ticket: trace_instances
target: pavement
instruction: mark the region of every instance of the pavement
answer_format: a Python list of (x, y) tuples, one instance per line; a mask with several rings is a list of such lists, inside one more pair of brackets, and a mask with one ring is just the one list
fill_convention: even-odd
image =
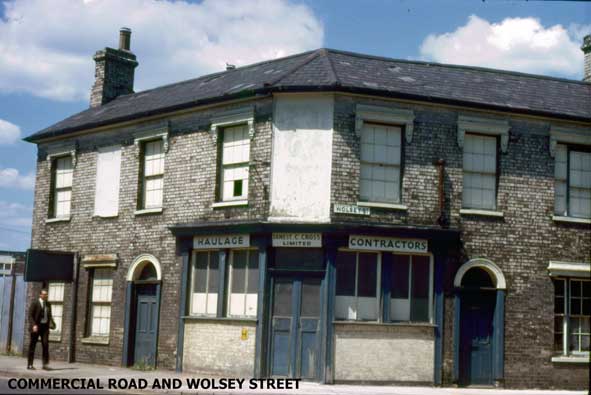
[[(0, 393), (24, 394), (31, 393), (74, 394), (78, 393), (91, 394), (194, 394), (287, 394), (310, 395), (333, 395), (337, 394), (350, 395), (356, 394), (379, 395), (573, 395), (587, 395), (588, 391), (536, 390), (512, 390), (473, 388), (443, 388), (411, 386), (337, 385), (325, 385), (307, 382), (299, 382), (298, 389), (249, 389), (250, 379), (243, 381), (243, 389), (223, 389), (213, 390), (209, 387), (191, 390), (187, 385), (187, 380), (201, 379), (203, 384), (215, 383), (221, 386), (227, 378), (218, 377), (199, 373), (185, 373), (181, 374), (167, 370), (138, 370), (127, 368), (78, 363), (52, 362), (49, 370), (26, 370), (26, 358), (0, 355)], [(51, 378), (52, 383), (69, 383), (73, 385), (83, 385), (82, 378), (86, 386), (102, 386), (103, 389), (74, 390), (61, 388), (52, 391), (45, 388), (33, 387), (35, 383), (39, 384), (40, 380), (29, 380)], [(154, 384), (163, 383), (179, 384), (179, 388), (165, 389), (153, 389)], [(236, 378), (225, 382), (227, 388), (230, 383), (238, 385)], [(139, 386), (146, 385), (143, 389), (132, 388), (133, 382)], [(18, 389), (11, 389), (19, 384), (24, 388)], [(36, 366), (40, 366), (40, 361), (36, 361)], [(277, 382), (271, 382), (275, 385), (282, 384)], [(109, 380), (114, 385), (109, 386)], [(290, 385), (295, 386), (293, 380)], [(263, 384), (268, 385), (266, 380)]]

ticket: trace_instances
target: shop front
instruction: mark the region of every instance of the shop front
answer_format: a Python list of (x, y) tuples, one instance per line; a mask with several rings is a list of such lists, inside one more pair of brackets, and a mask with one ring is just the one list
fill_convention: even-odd
[(250, 223), (178, 225), (171, 228), (177, 239), (183, 262), (177, 370), (214, 371), (243, 376), (268, 377), (291, 377), (320, 382), (388, 382), (432, 384), (441, 382), (443, 306), (443, 274), (449, 251), (458, 248), (459, 232), (434, 228), (398, 227), (389, 225), (325, 224), (284, 224)]

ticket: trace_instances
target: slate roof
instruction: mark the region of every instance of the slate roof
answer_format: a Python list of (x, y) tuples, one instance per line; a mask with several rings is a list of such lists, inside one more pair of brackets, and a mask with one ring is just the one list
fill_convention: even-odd
[(591, 121), (591, 84), (578, 81), (491, 69), (392, 59), (329, 49), (320, 49), (291, 56), (250, 65), (119, 97), (105, 105), (85, 110), (31, 135), (25, 139), (31, 142), (76, 131), (210, 103), (274, 92), (305, 91), (338, 91), (417, 100), (540, 115), (572, 120)]

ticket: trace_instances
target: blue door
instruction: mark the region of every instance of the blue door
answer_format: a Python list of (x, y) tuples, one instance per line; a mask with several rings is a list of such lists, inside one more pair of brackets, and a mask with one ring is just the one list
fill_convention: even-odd
[(495, 295), (492, 291), (464, 291), (461, 297), (460, 328), (460, 385), (493, 385), (492, 350), (493, 319), (495, 304)]
[(135, 322), (133, 363), (134, 365), (155, 366), (157, 331), (157, 308), (156, 285), (141, 285), (136, 288), (136, 318)]
[(293, 377), (311, 380), (318, 380), (320, 340), (319, 336), (320, 324), (320, 299), (321, 279), (317, 277), (293, 276), (285, 276), (283, 277), (275, 277), (273, 281), (272, 308), (272, 327), (270, 340), (271, 376)]

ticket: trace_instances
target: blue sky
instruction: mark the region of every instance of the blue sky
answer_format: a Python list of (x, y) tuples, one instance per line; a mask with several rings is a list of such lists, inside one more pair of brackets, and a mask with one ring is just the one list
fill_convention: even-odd
[(321, 0), (282, 1), (264, 0), (236, 2), (222, 1), (179, 2), (144, 0), (53, 0), (0, 1), (0, 249), (23, 250), (29, 247), (32, 209), (36, 147), (19, 139), (86, 108), (94, 74), (92, 54), (104, 46), (116, 46), (119, 26), (129, 26), (132, 30), (132, 48), (141, 63), (136, 72), (136, 91), (221, 70), (226, 62), (241, 65), (321, 47), (327, 47), (395, 58), (424, 60), (507, 69), (574, 79), (582, 79), (582, 53), (579, 49), (583, 35), (591, 33), (591, 3), (579, 1), (383, 0), (353, 1)]

